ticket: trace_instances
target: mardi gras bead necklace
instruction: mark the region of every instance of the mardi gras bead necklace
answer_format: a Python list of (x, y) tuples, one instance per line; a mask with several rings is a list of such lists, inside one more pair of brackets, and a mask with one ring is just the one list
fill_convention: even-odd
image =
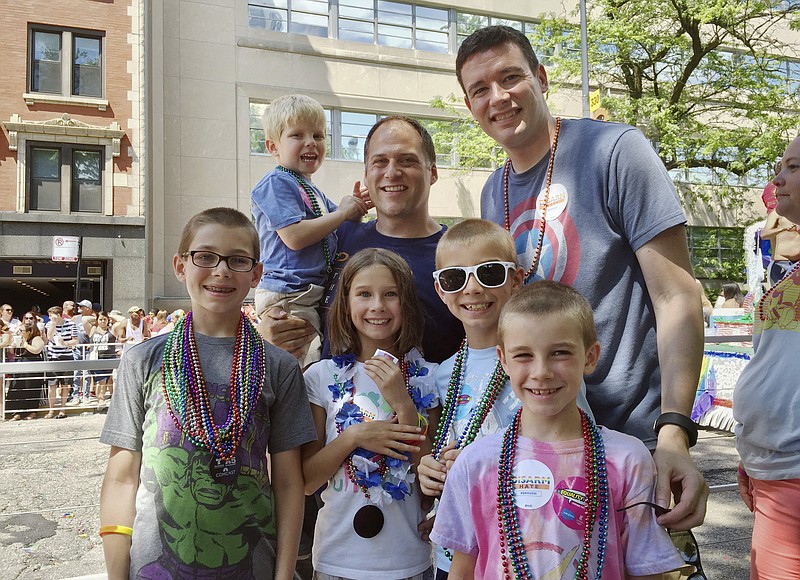
[(767, 313), (765, 310), (765, 306), (768, 300), (774, 293), (777, 286), (781, 284), (790, 277), (794, 275), (800, 268), (800, 261), (798, 261), (791, 269), (787, 271), (781, 279), (774, 285), (769, 288), (761, 299), (758, 304), (758, 313), (759, 319), (763, 322), (767, 320)]
[[(275, 169), (289, 174), (295, 179), (307, 195), (313, 215), (318, 218), (323, 215), (316, 193), (311, 185), (298, 173), (282, 166), (278, 165)], [(330, 274), (332, 270), (332, 261), (330, 253), (330, 249), (327, 236), (322, 241), (323, 254), (324, 254), (327, 272)]]
[(205, 383), (197, 349), (190, 311), (187, 315), (178, 321), (167, 339), (162, 360), (162, 388), (169, 412), (175, 424), (195, 445), (208, 449), (219, 462), (227, 462), (230, 466), (243, 435), (250, 422), (261, 391), (266, 370), (263, 342), (254, 326), (242, 313), (237, 330), (229, 386), (230, 405), (225, 421), (220, 425), (215, 424), (213, 409)]
[[(561, 118), (557, 116), (553, 140), (551, 146), (550, 157), (546, 175), (545, 192), (542, 207), (538, 240), (532, 261), (531, 267), (525, 272), (524, 277), (525, 284), (534, 275), (538, 266), (543, 244), (546, 228), (547, 218), (546, 220), (552, 178), (553, 166), (556, 153), (561, 122)], [(511, 165), (511, 161), (509, 158), (504, 165), (503, 178), (503, 187), (505, 219), (504, 224), (507, 231), (511, 232), (509, 202), (509, 176)]]
[[(586, 489), (585, 519), (583, 545), (574, 579), (588, 580), (591, 543), (594, 527), (598, 522), (597, 563), (595, 580), (600, 580), (604, 562), (608, 524), (608, 488), (604, 444), (599, 430), (584, 412), (580, 410), (584, 450), (584, 462)], [(506, 579), (528, 580), (534, 578), (529, 564), (517, 512), (513, 474), (522, 409), (520, 409), (511, 425), (506, 430), (503, 437), (498, 473), (497, 510), (502, 562)]]
[[(443, 416), (438, 426), (434, 442), (432, 456), (439, 461), (441, 453), (447, 442), (449, 430), (453, 426), (462, 388), (468, 353), (468, 340), (464, 339), (457, 353), (450, 379), (446, 396)], [(461, 449), (474, 441), (508, 378), (498, 361), (478, 404), (473, 407), (468, 423), (456, 440), (456, 449)]]

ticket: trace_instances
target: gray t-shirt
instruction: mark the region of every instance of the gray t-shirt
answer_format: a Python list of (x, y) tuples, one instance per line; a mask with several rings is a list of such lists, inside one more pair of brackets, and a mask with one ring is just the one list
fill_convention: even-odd
[[(316, 436), (302, 374), (295, 359), (285, 352), (265, 343), (266, 375), (259, 401), (236, 454), (241, 471), (234, 483), (224, 484), (213, 480), (209, 472), (213, 457), (205, 448), (196, 446), (175, 424), (164, 401), (161, 364), (167, 334), (154, 338), (132, 348), (122, 360), (111, 407), (100, 438), (101, 442), (142, 453), (141, 479), (136, 498), (136, 513), (131, 551), (131, 578), (273, 578), (276, 541), (274, 507), (267, 467), (267, 456), (294, 448), (313, 440)], [(209, 337), (196, 334), (199, 357), (216, 424), (224, 424), (230, 405), (229, 381), (235, 337)]]
[[(663, 165), (650, 144), (638, 129), (625, 125), (583, 119), (562, 121), (553, 171), (549, 205), (546, 211), (547, 230), (535, 279), (551, 279), (572, 286), (582, 293), (593, 307), (601, 350), (598, 368), (586, 378), (588, 401), (599, 423), (637, 437), (647, 443), (656, 440), (652, 426), (660, 411), (660, 380), (654, 311), (635, 252), (662, 232), (686, 221), (674, 187)], [(535, 166), (522, 174), (509, 171), (509, 223), (521, 264), (526, 270), (530, 268), (539, 235), (539, 215), (534, 216), (538, 197), (543, 198), (549, 154)], [(482, 192), (481, 217), (504, 225), (503, 167), (489, 177)]]

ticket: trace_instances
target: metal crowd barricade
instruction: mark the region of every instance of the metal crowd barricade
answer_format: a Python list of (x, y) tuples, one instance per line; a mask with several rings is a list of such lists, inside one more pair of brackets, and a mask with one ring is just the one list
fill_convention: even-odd
[[(41, 394), (33, 399), (28, 399), (30, 403), (29, 408), (14, 411), (21, 413), (29, 413), (41, 411), (57, 411), (61, 407), (40, 406), (43, 401), (46, 406), (48, 389), (47, 380), (54, 378), (46, 373), (56, 373), (63, 379), (63, 383), (71, 389), (76, 371), (81, 373), (78, 379), (82, 391), (84, 382), (88, 377), (87, 371), (108, 370), (111, 374), (119, 365), (120, 359), (72, 360), (50, 361), (16, 361), (8, 362), (5, 349), (1, 349), (3, 354), (0, 364), (0, 376), (2, 376), (2, 389), (0, 389), (0, 400), (3, 416), (10, 411), (6, 411), (6, 396), (10, 388), (14, 387), (15, 381), (20, 380), (41, 379), (44, 385)], [(89, 409), (97, 407), (97, 403), (82, 402), (69, 408), (75, 409)], [(83, 348), (86, 353), (90, 352), (94, 345), (88, 344), (77, 345)]]

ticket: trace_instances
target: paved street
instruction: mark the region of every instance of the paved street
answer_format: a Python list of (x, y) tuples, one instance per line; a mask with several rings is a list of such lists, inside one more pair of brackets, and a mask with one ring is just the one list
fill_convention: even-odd
[[(16, 579), (53, 580), (103, 573), (102, 547), (96, 532), (99, 524), (98, 496), (109, 448), (97, 442), (105, 415), (74, 416), (64, 420), (0, 423), (0, 562), (0, 576), (4, 580)], [(705, 525), (694, 531), (701, 546), (703, 563), (709, 580), (746, 580), (749, 576), (749, 542), (752, 518), (734, 491), (712, 494)], [(733, 483), (735, 479), (736, 454), (731, 436), (726, 433), (703, 431), (694, 455), (711, 485)]]

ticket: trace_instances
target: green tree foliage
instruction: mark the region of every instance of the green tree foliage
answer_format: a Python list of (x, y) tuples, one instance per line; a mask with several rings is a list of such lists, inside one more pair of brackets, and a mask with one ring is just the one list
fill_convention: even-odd
[[(770, 177), (770, 169), (800, 125), (800, 63), (790, 60), (798, 57), (798, 46), (787, 46), (785, 28), (797, 28), (800, 3), (795, 0), (655, 0), (592, 0), (589, 4), (588, 26), (590, 81), (603, 89), (601, 105), (610, 111), (612, 119), (640, 127), (656, 147), (664, 164), (679, 180), (706, 184), (680, 188), (687, 203), (713, 201), (723, 208), (743, 204), (741, 190), (734, 185), (763, 185)], [(548, 75), (556, 90), (561, 83), (575, 84), (580, 77), (580, 51), (570, 50), (580, 45), (580, 30), (564, 18), (552, 17), (542, 21), (533, 44), (555, 49)]]
[[(602, 89), (601, 105), (610, 111), (611, 119), (640, 127), (654, 144), (665, 165), (678, 183), (686, 203), (712, 203), (721, 210), (745, 205), (741, 185), (762, 187), (771, 176), (770, 169), (800, 125), (800, 47), (786, 44), (785, 28), (799, 29), (800, 1), (790, 0), (588, 0), (588, 26), (590, 81)], [(446, 110), (458, 120), (436, 122), (437, 149), (452, 154), (457, 168), (496, 167), (505, 158), (497, 144), (483, 133), (461, 106), (461, 95), (434, 99), (432, 106)], [(529, 37), (547, 66), (551, 100), (563, 88), (580, 89), (580, 33), (576, 24), (577, 6), (570, 23), (563, 17), (546, 17)]]
[(494, 168), (500, 165), (506, 157), (502, 149), (493, 139), (486, 135), (463, 107), (463, 99), (451, 94), (447, 97), (438, 97), (431, 101), (431, 106), (447, 111), (456, 120), (425, 120), (425, 126), (432, 136), (437, 154), (437, 158), (448, 157), (448, 162), (441, 165), (449, 165), (455, 169), (469, 170), (475, 168)]

